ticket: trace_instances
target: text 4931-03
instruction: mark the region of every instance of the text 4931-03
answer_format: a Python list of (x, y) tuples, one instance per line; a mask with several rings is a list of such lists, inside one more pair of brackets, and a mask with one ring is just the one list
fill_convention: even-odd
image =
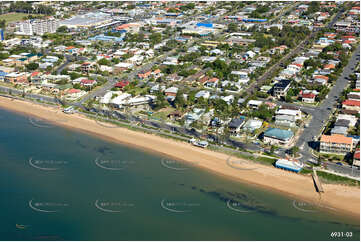
[(333, 238), (351, 238), (353, 236), (352, 232), (331, 232), (330, 236)]

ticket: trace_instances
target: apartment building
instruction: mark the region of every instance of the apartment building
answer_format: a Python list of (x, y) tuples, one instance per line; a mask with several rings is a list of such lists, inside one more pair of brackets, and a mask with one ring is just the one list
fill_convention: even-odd
[(59, 21), (54, 19), (52, 20), (28, 20), (20, 23), (19, 28), (20, 26), (20, 34), (29, 35), (34, 35), (34, 34), (38, 35), (42, 35), (45, 33), (55, 33), (57, 29), (59, 26)]
[(353, 146), (352, 137), (346, 137), (343, 135), (337, 134), (333, 134), (335, 135), (323, 135), (321, 136), (320, 145), (320, 152), (322, 153), (341, 154), (345, 154), (352, 151)]

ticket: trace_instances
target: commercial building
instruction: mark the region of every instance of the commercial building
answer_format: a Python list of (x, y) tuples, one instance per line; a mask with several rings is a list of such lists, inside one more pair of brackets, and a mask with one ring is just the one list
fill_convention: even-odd
[(105, 13), (99, 12), (91, 12), (83, 15), (77, 15), (69, 19), (64, 20), (60, 22), (60, 26), (65, 26), (69, 28), (84, 28), (95, 27), (113, 22), (112, 21), (111, 15)]
[(321, 136), (320, 145), (320, 152), (322, 153), (341, 154), (345, 154), (352, 151), (353, 145), (352, 138), (350, 137), (346, 137), (343, 135), (337, 134), (333, 134), (335, 135), (323, 135)]

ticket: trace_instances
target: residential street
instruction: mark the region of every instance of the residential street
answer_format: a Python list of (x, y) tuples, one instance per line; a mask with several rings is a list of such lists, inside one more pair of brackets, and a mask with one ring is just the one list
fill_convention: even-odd
[[(295, 145), (300, 148), (300, 153), (304, 156), (300, 159), (304, 162), (308, 161), (313, 156), (310, 152), (310, 148), (315, 148), (318, 144), (313, 141), (314, 136), (318, 138), (322, 131), (324, 126), (331, 114), (333, 106), (337, 103), (339, 97), (342, 92), (348, 84), (349, 82), (346, 78), (352, 73), (354, 68), (359, 60), (360, 55), (360, 51), (358, 48), (353, 54), (348, 64), (344, 69), (336, 84), (330, 91), (327, 98), (323, 101), (321, 105), (311, 113), (313, 118), (309, 124), (308, 128), (306, 127)], [(341, 170), (345, 172), (349, 171), (351, 174), (351, 170), (346, 166), (342, 166)]]

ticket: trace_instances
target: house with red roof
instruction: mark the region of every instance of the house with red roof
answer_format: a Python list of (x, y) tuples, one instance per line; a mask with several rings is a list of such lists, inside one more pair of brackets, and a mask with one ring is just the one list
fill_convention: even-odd
[(325, 64), (323, 68), (326, 70), (335, 69), (335, 64)]
[(311, 92), (309, 93), (302, 93), (301, 98), (302, 96), (302, 102), (309, 103), (313, 103), (315, 102), (316, 94), (315, 94)]
[(96, 85), (97, 83), (97, 81), (95, 80), (84, 79), (80, 81), (80, 85), (86, 87), (92, 87)]
[(159, 69), (157, 69), (152, 72), (152, 76), (156, 79), (162, 76), (161, 70)]
[(32, 72), (30, 75), (30, 79), (31, 83), (40, 83), (42, 74), (41, 72), (34, 71), (36, 72)]
[(77, 99), (85, 95), (87, 92), (83, 90), (72, 88), (70, 89), (68, 89), (65, 93), (65, 98), (68, 100), (72, 101)]
[(125, 80), (124, 80), (122, 81), (121, 81), (117, 83), (116, 83), (114, 87), (122, 89), (123, 88), (128, 85), (129, 85), (129, 81)]
[(343, 101), (342, 104), (342, 108), (347, 110), (351, 110), (358, 111), (360, 110), (360, 101), (347, 99), (348, 100)]
[(356, 166), (360, 167), (360, 148), (357, 148), (354, 154), (353, 159), (353, 166)]
[(93, 69), (95, 64), (90, 62), (85, 62), (81, 64), (81, 70), (84, 72), (88, 72)]
[(152, 73), (151, 69), (150, 71), (149, 69), (148, 71), (141, 73), (138, 74), (138, 78), (141, 79), (145, 79), (149, 77)]
[(217, 78), (212, 78), (208, 80), (207, 80), (204, 85), (208, 87), (212, 88), (216, 87), (219, 81), (219, 79)]

